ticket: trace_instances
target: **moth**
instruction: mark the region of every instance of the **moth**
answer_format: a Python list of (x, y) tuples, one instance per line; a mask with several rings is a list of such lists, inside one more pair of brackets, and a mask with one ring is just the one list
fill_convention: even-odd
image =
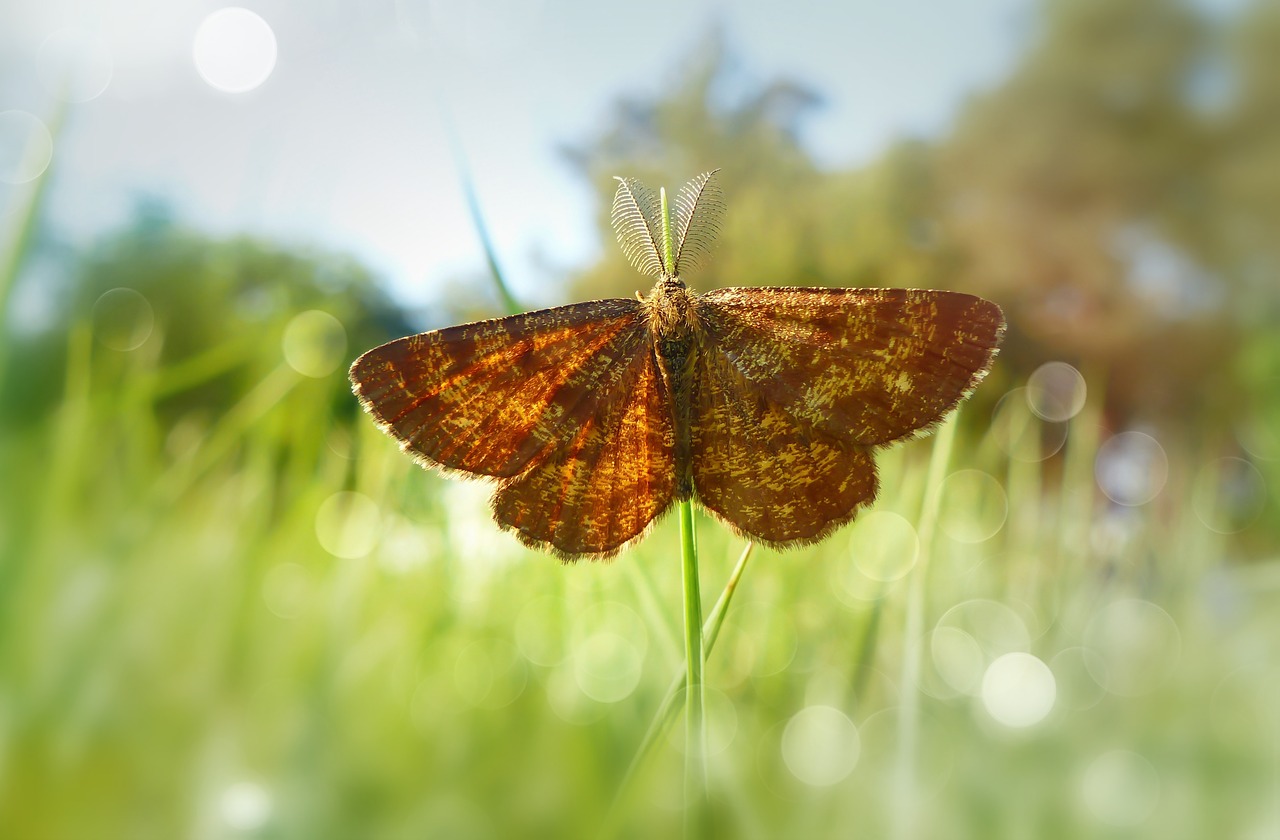
[(1002, 311), (995, 303), (958, 292), (875, 288), (723, 288), (700, 294), (687, 288), (682, 274), (705, 256), (721, 219), (722, 201), (713, 170), (683, 186), (668, 216), (664, 200), (633, 179), (619, 179), (612, 219), (628, 261), (657, 281), (644, 297), (592, 301), (456, 326), (394, 340), (360, 356), (349, 370), (354, 392), (378, 425), (424, 466), (493, 481), (492, 516), (527, 545), (549, 550), (563, 559), (608, 558), (636, 541), (676, 502), (693, 499), (738, 535), (774, 548), (816, 543), (847, 522), (877, 495), (874, 450), (931, 428), (967, 396), (990, 368), (1005, 327)]

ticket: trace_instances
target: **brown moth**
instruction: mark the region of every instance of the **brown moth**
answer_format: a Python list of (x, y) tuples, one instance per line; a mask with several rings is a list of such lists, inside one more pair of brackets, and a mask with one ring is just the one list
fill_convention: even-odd
[(778, 548), (814, 543), (850, 521), (878, 492), (873, 450), (934, 426), (970, 392), (989, 369), (1005, 327), (998, 305), (965, 293), (905, 289), (729, 288), (698, 294), (688, 290), (680, 274), (704, 254), (717, 228), (721, 204), (712, 171), (686, 184), (676, 201), (668, 261), (658, 197), (633, 180), (620, 179), (613, 221), (629, 260), (658, 281), (646, 297), (586, 302), (447, 328), (391, 341), (360, 356), (349, 370), (355, 393), (379, 426), (422, 464), (494, 480), (493, 518), (522, 541), (566, 559), (610, 557), (637, 540), (676, 502), (692, 498), (744, 538)]

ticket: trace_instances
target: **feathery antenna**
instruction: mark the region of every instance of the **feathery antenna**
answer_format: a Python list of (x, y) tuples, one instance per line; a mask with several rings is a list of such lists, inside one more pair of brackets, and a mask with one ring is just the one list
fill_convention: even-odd
[(676, 201), (675, 236), (675, 256), (672, 274), (678, 277), (686, 269), (696, 266), (707, 254), (720, 228), (724, 209), (723, 196), (715, 177), (718, 169), (701, 174), (682, 187)]
[(696, 266), (707, 254), (720, 229), (724, 208), (723, 197), (715, 176), (719, 169), (700, 174), (682, 187), (675, 199), (672, 223), (672, 257), (664, 251), (661, 204), (658, 196), (636, 179), (615, 176), (619, 183), (612, 207), (612, 223), (625, 256), (636, 269), (647, 275), (677, 277), (685, 270)]
[(612, 223), (625, 256), (635, 268), (646, 275), (657, 276), (668, 274), (663, 258), (659, 200), (654, 193), (634, 178), (624, 178), (615, 176), (619, 183), (612, 207)]

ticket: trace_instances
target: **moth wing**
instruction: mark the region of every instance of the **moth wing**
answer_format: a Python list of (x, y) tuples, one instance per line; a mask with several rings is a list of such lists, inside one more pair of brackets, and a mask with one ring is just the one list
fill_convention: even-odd
[(692, 419), (692, 470), (698, 501), (737, 531), (760, 542), (779, 547), (821, 540), (874, 500), (878, 482), (871, 448), (911, 435), (940, 421), (977, 383), (989, 367), (1005, 325), (998, 306), (967, 294), (915, 290), (771, 288), (716, 290), (700, 297), (697, 303), (703, 338), (695, 374)]
[(494, 519), (528, 545), (548, 549), (564, 559), (609, 557), (644, 534), (652, 522), (672, 505), (676, 491), (674, 412), (670, 393), (651, 343), (644, 351), (633, 356), (616, 382), (596, 405), (594, 414), (578, 427), (574, 436), (560, 451), (521, 475), (504, 482), (493, 498)]
[(858, 507), (873, 501), (877, 490), (876, 467), (869, 451), (805, 427), (778, 405), (764, 398), (755, 383), (745, 378), (725, 353), (711, 352), (700, 355), (693, 388), (692, 469), (695, 492), (700, 503), (742, 536), (777, 548), (818, 541), (852, 519)]
[(724, 356), (759, 395), (807, 426), (853, 445), (884, 445), (935, 425), (967, 395), (988, 371), (1006, 325), (998, 305), (968, 294), (931, 290), (784, 288), (720, 289), (698, 298), (709, 349)]
[(620, 299), (584, 303), (473, 323), (406, 337), (370, 350), (354, 362), (349, 373), (353, 388), (365, 410), (410, 453), (428, 465), (499, 478), (513, 477), (550, 457), (574, 439), (583, 425), (601, 411), (601, 403), (617, 394), (621, 381), (648, 346), (648, 332), (637, 301)]

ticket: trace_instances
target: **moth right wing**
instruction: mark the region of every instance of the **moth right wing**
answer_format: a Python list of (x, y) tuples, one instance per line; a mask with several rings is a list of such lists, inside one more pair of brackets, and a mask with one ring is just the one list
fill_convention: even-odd
[(854, 517), (858, 508), (871, 502), (877, 493), (876, 466), (868, 448), (853, 446), (799, 422), (779, 405), (762, 397), (756, 384), (744, 377), (725, 354), (708, 349), (699, 355), (693, 388), (692, 425), (692, 473), (698, 502), (739, 535), (778, 549), (819, 541)]
[(692, 432), (692, 472), (699, 501), (738, 532), (777, 548), (821, 539), (874, 499), (878, 484), (871, 450), (937, 424), (976, 384), (989, 368), (1005, 325), (997, 305), (966, 294), (922, 290), (793, 288), (731, 289), (714, 290), (696, 299), (703, 337), (694, 384)]
[(904, 438), (936, 425), (973, 389), (989, 369), (1006, 326), (1000, 306), (976, 296), (948, 291), (894, 289), (774, 288), (749, 289), (729, 288), (711, 291), (698, 299), (709, 347), (720, 353), (767, 400), (805, 425), (855, 445), (879, 446)]

